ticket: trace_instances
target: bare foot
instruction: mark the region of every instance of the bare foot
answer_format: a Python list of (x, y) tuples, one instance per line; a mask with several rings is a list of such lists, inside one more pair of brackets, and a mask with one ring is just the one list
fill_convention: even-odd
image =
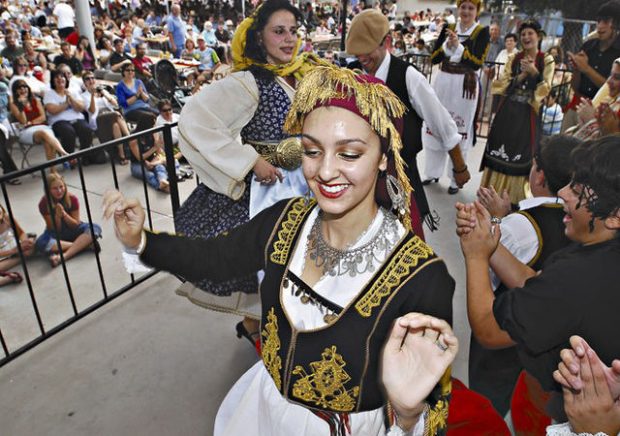
[(170, 192), (170, 188), (169, 183), (167, 180), (161, 180), (159, 184), (159, 190), (163, 192), (169, 193)]
[(53, 254), (49, 256), (49, 259), (51, 267), (54, 268), (58, 266), (61, 262), (61, 259), (59, 254)]

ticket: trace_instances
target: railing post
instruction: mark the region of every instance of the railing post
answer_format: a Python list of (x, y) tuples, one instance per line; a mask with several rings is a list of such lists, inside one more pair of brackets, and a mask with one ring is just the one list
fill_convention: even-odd
[(164, 124), (163, 132), (165, 156), (166, 156), (166, 167), (168, 174), (168, 178), (170, 186), (170, 192), (173, 214), (176, 217), (176, 213), (180, 206), (176, 169), (173, 146), (172, 134), (171, 130), (172, 128), (170, 124)]

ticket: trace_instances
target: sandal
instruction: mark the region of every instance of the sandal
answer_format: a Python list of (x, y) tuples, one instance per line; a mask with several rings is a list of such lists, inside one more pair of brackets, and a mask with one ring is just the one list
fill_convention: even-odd
[(8, 181), (7, 182), (8, 184), (16, 186), (17, 185), (21, 185), (22, 183), (20, 179), (19, 178), (15, 178)]
[(119, 157), (119, 164), (123, 166), (127, 165), (129, 162), (129, 160), (123, 156), (121, 157)]
[(3, 277), (8, 277), (11, 281), (11, 283), (18, 284), (22, 282), (23, 278), (20, 273), (11, 271), (8, 271), (4, 272), (0, 271), (0, 276)]

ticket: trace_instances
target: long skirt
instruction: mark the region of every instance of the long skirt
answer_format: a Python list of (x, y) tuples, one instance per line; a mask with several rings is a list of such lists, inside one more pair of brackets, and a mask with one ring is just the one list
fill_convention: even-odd
[[(175, 226), (177, 233), (195, 237), (210, 238), (231, 230), (247, 222), (257, 213), (281, 200), (303, 195), (308, 189), (300, 167), (293, 171), (281, 170), (284, 176), (284, 180), (273, 185), (262, 185), (254, 179), (254, 173), (250, 172), (245, 179), (246, 188), (241, 198), (235, 201), (224, 195), (215, 192), (203, 184), (199, 185), (183, 204), (175, 216)], [(260, 315), (260, 304), (258, 294), (258, 274), (249, 275), (220, 282), (216, 282), (206, 279), (194, 283), (186, 282), (177, 289), (177, 294), (185, 296), (196, 304), (209, 309), (258, 319)]]
[(490, 131), (480, 169), (484, 171), (481, 186), (486, 187), (493, 186), (497, 192), (508, 191), (512, 204), (516, 204), (525, 197), (525, 184), (530, 171), (534, 154), (538, 145), (540, 131), (538, 118), (530, 104), (519, 102), (506, 98), (501, 104), (495, 117)]

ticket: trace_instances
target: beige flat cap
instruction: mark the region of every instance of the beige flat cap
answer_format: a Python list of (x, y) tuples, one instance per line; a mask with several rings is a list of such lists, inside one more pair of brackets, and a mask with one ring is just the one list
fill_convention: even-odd
[(369, 53), (376, 49), (381, 44), (385, 37), (389, 32), (389, 22), (386, 16), (376, 9), (366, 9), (353, 18), (346, 40), (346, 53), (353, 55), (364, 55)]

